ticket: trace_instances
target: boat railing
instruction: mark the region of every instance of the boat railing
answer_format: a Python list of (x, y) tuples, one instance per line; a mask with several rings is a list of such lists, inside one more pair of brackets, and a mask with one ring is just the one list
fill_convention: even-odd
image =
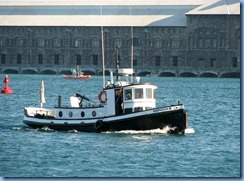
[(67, 105), (61, 106), (55, 105), (54, 108), (67, 109), (83, 109), (96, 108), (100, 108), (105, 106), (101, 104), (93, 104), (87, 103), (89, 104), (82, 104), (82, 105), (78, 107), (74, 107)]

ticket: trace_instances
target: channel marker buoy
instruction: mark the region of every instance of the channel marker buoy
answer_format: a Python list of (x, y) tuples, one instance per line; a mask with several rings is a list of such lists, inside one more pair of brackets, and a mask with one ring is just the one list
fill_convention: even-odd
[(5, 75), (5, 77), (3, 83), (5, 83), (5, 86), (2, 88), (1, 93), (4, 94), (12, 94), (13, 92), (13, 90), (7, 85), (11, 82), (10, 81), (8, 77), (8, 75)]

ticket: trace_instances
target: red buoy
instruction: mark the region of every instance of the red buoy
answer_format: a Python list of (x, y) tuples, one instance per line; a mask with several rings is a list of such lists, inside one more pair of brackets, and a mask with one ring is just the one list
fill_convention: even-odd
[(10, 83), (9, 77), (8, 79), (8, 75), (6, 75), (4, 79), (3, 83), (5, 83), (5, 85), (3, 89), (2, 88), (1, 93), (6, 94), (12, 94), (13, 93), (12, 89), (7, 85)]

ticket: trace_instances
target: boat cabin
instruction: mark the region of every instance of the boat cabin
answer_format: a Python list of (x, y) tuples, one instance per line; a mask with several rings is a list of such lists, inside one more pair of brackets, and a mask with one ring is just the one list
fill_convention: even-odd
[[(98, 116), (98, 115), (103, 116), (111, 116), (136, 112), (152, 109), (156, 107), (156, 92), (157, 86), (146, 83), (142, 84), (139, 77), (134, 78), (136, 79), (135, 83), (132, 82), (133, 79), (130, 77), (133, 73), (132, 69), (119, 69), (119, 75), (125, 77), (125, 80), (122, 80), (119, 76), (118, 80), (114, 83), (113, 78), (113, 74), (111, 70), (110, 79), (107, 83), (103, 89), (98, 95), (98, 101), (100, 102), (95, 102), (84, 96), (78, 94), (75, 96), (70, 97), (71, 107), (83, 109), (85, 114), (84, 118), (94, 118)], [(84, 99), (89, 102), (88, 106), (83, 105), (81, 101)], [(95, 114), (93, 114), (95, 110)]]
[(100, 95), (99, 98), (100, 102), (105, 103), (104, 101), (106, 100), (107, 114), (109, 115), (113, 115), (124, 114), (152, 109), (156, 107), (156, 91), (157, 87), (155, 85), (151, 85), (150, 83), (141, 84), (140, 82), (140, 78), (136, 76), (136, 82), (134, 83), (132, 82), (129, 76), (133, 74), (133, 73), (132, 69), (119, 69), (119, 75), (123, 75), (126, 79), (126, 81), (121, 81), (123, 80), (116, 81), (114, 85), (113, 82), (113, 74), (110, 74), (111, 78), (111, 82), (109, 80), (106, 86), (101, 92), (101, 94), (105, 94), (103, 100)]

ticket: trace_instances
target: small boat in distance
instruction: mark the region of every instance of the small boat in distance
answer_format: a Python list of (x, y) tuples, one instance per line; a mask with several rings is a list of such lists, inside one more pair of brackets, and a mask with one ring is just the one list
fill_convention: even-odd
[(91, 78), (91, 75), (84, 75), (84, 74), (80, 69), (78, 65), (76, 69), (72, 69), (72, 75), (63, 75), (62, 74), (63, 78), (74, 79), (86, 79)]

